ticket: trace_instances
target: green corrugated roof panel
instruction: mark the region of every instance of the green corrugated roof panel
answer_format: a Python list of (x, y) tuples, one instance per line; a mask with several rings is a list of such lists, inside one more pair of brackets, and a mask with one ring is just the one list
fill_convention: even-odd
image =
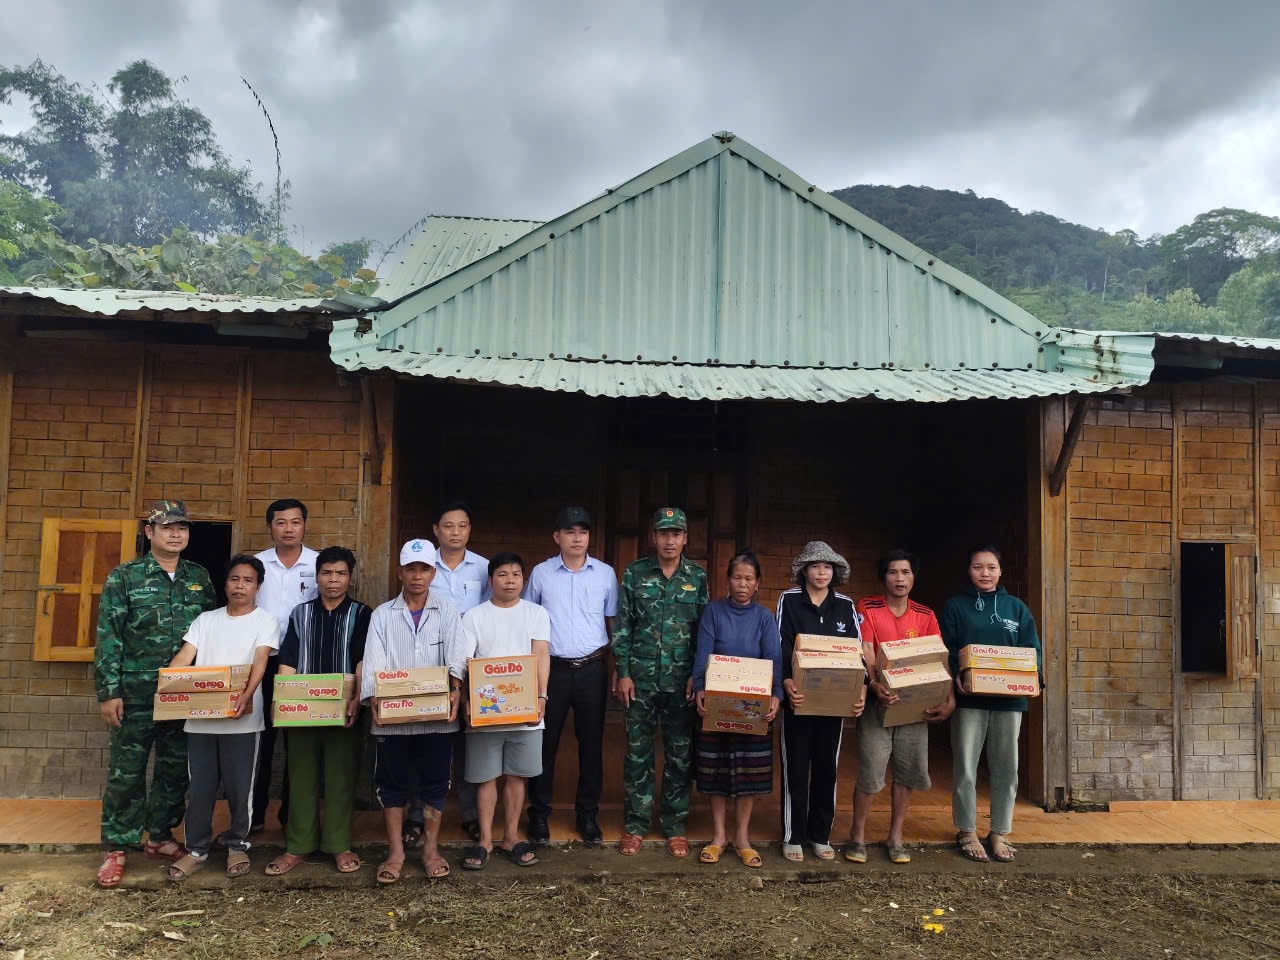
[(426, 221), (378, 289), (378, 296), (388, 302), (401, 298), (502, 248), (540, 225), (540, 221), (512, 220), (432, 215)]

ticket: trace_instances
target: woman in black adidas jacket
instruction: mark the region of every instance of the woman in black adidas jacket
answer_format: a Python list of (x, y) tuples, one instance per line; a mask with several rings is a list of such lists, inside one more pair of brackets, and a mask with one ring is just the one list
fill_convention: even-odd
[[(855, 645), (861, 640), (854, 600), (833, 589), (849, 577), (849, 564), (825, 542), (812, 540), (792, 563), (793, 587), (780, 595), (777, 612), (783, 652), (783, 685), (786, 696), (781, 717), (783, 788), (782, 816), (784, 857), (793, 862), (803, 861), (806, 844), (822, 860), (833, 860), (835, 855), (829, 841), (835, 811), (837, 767), (844, 717), (796, 715), (794, 708), (804, 702), (792, 678), (792, 661), (796, 635), (811, 634), (848, 638)], [(862, 713), (865, 696), (856, 708), (855, 716)]]

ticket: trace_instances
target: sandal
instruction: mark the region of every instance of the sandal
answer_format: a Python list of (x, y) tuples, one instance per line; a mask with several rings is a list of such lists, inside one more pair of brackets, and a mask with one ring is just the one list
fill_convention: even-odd
[(622, 855), (627, 856), (633, 856), (637, 854), (643, 845), (643, 837), (635, 834), (625, 833), (619, 841), (619, 850)]
[(762, 859), (757, 851), (753, 848), (749, 846), (740, 848), (735, 846), (735, 851), (743, 864), (748, 867), (754, 869), (762, 867)]
[(462, 828), (464, 832), (474, 843), (478, 843), (480, 839), (480, 826), (478, 820), (467, 820), (462, 823)]
[(1005, 834), (990, 833), (988, 839), (992, 857), (999, 862), (1006, 863), (1014, 861), (1017, 850), (1008, 842)]
[(467, 870), (478, 871), (484, 869), (490, 857), (490, 851), (477, 843), (467, 851), (461, 864), (462, 868)]
[(184, 846), (170, 838), (160, 842), (147, 841), (144, 845), (143, 852), (147, 860), (167, 860), (172, 862), (180, 859), (189, 853)]
[(404, 826), (402, 832), (402, 844), (406, 850), (415, 849), (422, 844), (423, 826), (411, 823)]
[(241, 876), (245, 874), (250, 870), (251, 862), (248, 854), (240, 850), (229, 850), (228, 855), (226, 873), (227, 876), (232, 878)]
[(436, 857), (422, 860), (423, 867), (427, 877), (430, 880), (440, 880), (448, 877), (451, 872), (449, 865), (445, 859), (437, 855)]
[(305, 857), (292, 854), (286, 852), (276, 857), (265, 867), (264, 872), (267, 876), (282, 876), (286, 874), (299, 864), (305, 861)]
[(126, 852), (121, 850), (107, 852), (97, 873), (96, 882), (98, 887), (105, 889), (112, 889), (119, 886), (123, 878), (126, 859)]
[(527, 841), (519, 841), (511, 849), (500, 848), (505, 856), (515, 865), (525, 867), (535, 865), (538, 861), (533, 845)]
[(814, 842), (810, 844), (812, 851), (819, 860), (828, 861), (832, 861), (836, 858), (834, 849), (830, 844)]
[(852, 841), (844, 848), (844, 856), (847, 861), (858, 864), (866, 863), (867, 859), (867, 852), (865, 843)]
[(380, 864), (376, 878), (378, 883), (384, 885), (388, 885), (396, 883), (400, 878), (401, 872), (404, 866), (404, 860), (392, 861), (388, 859), (384, 861)]
[(175, 883), (185, 881), (193, 874), (206, 866), (208, 857), (206, 856), (198, 858), (191, 853), (187, 854), (174, 863), (168, 868), (167, 876), (170, 881)]
[(673, 836), (666, 839), (666, 848), (669, 854), (678, 859), (685, 859), (689, 856), (690, 850), (689, 844), (686, 837), (682, 836)]
[(804, 853), (803, 848), (800, 844), (782, 843), (782, 855), (789, 861), (796, 863), (804, 862)]
[(956, 842), (961, 853), (968, 859), (974, 862), (985, 863), (990, 860), (977, 835), (975, 830), (957, 833)]
[(335, 864), (338, 872), (346, 874), (355, 872), (359, 870), (362, 864), (361, 860), (357, 855), (350, 851), (345, 851), (335, 855)]
[(911, 862), (911, 857), (908, 851), (901, 845), (891, 846), (888, 850), (888, 857), (892, 863), (901, 865)]
[(700, 862), (704, 864), (715, 864), (719, 862), (722, 852), (722, 847), (715, 844), (708, 844), (702, 848), (699, 858)]

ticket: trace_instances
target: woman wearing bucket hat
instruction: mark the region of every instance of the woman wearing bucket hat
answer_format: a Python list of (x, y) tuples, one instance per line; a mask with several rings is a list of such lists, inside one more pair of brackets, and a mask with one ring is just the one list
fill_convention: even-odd
[[(833, 589), (848, 579), (850, 569), (847, 560), (824, 541), (810, 541), (792, 562), (791, 571), (795, 586), (783, 592), (778, 601), (777, 613), (782, 649), (784, 704), (781, 721), (783, 792), (782, 815), (784, 857), (794, 862), (802, 861), (806, 844), (820, 860), (834, 860), (835, 853), (829, 842), (835, 811), (837, 766), (845, 717), (804, 715), (795, 713), (805, 700), (791, 677), (795, 638), (799, 633), (848, 638), (851, 644), (860, 644), (859, 621), (851, 598)], [(866, 696), (856, 706), (854, 716), (861, 715)]]

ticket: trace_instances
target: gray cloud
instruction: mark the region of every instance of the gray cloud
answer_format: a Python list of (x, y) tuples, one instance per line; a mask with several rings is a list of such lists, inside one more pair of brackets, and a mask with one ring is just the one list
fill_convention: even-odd
[(360, 0), (83, 4), (63, 0), (16, 11), (18, 0), (0, 0), (24, 30), (6, 39), (4, 60), (20, 64), (40, 55), (76, 80), (104, 84), (112, 71), (135, 57), (148, 57), (172, 75), (187, 75), (184, 94), (211, 116), (229, 153), (270, 183), (274, 178), (270, 137), (239, 76), (246, 76), (266, 102), (279, 131), (301, 244), (313, 249), (330, 240), (362, 235), (388, 241), (428, 212), (550, 218), (718, 130), (729, 128), (827, 189), (868, 181), (966, 188), (1093, 225), (1165, 232), (1204, 210), (1227, 203), (1280, 213), (1280, 188), (1270, 174), (1280, 156), (1280, 132), (1270, 118), (1280, 98), (1280, 62), (1271, 49), (1280, 29), (1280, 3), (1154, 2), (1060, 4), (990, 0), (984, 4), (762, 3), (757, 0), (638, 3)]

